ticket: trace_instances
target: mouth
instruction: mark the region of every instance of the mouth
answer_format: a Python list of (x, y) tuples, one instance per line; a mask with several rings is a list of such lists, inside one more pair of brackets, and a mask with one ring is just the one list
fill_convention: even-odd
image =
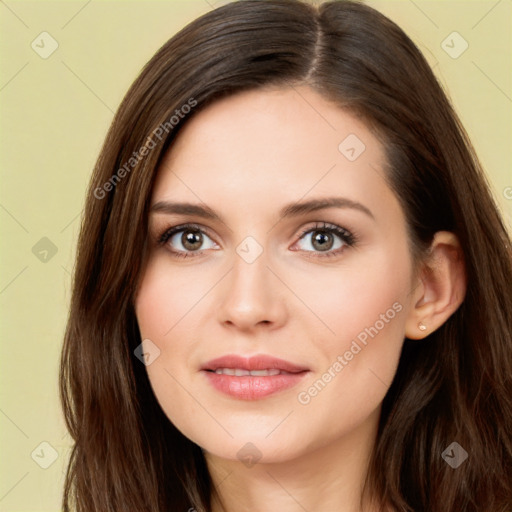
[[(282, 374), (292, 374), (288, 372), (274, 368), (270, 369), (256, 370), (248, 370), (240, 368), (217, 368), (214, 372), (217, 374), (229, 375), (238, 377), (251, 376), (264, 377)], [(206, 370), (212, 372), (214, 370)]]
[(232, 371), (238, 372), (242, 371), (250, 373), (244, 373), (236, 376), (248, 375), (252, 372), (264, 371), (269, 372), (275, 370), (284, 373), (298, 373), (310, 370), (305, 366), (301, 365), (279, 358), (267, 355), (242, 356), (235, 354), (230, 354), (211, 360), (202, 366), (201, 370), (217, 372), (219, 369), (229, 375), (236, 375)]
[(235, 355), (228, 355), (208, 362), (201, 369), (207, 378), (210, 385), (219, 392), (237, 399), (246, 400), (258, 400), (290, 388), (298, 384), (309, 371), (306, 367), (277, 358), (265, 355), (246, 357)]

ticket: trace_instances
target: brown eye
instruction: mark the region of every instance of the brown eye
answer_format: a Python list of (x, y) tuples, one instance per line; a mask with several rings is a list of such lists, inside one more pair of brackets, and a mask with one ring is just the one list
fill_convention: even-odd
[(334, 244), (334, 238), (332, 234), (321, 231), (313, 231), (314, 236), (312, 238), (312, 244), (317, 250), (322, 251), (326, 251), (331, 249)]
[(201, 246), (203, 242), (203, 234), (199, 231), (191, 230), (183, 231), (181, 238), (181, 242), (184, 248), (188, 250), (194, 251), (198, 250)]
[(218, 247), (204, 231), (201, 227), (192, 224), (190, 225), (184, 225), (173, 227), (168, 229), (159, 237), (158, 241), (159, 245), (167, 246), (173, 256), (193, 256), (201, 254), (203, 250), (210, 249)]
[[(345, 229), (338, 226), (324, 223), (322, 223), (305, 230), (302, 234), (298, 243), (301, 250), (310, 253), (311, 256), (335, 256), (349, 247), (355, 245), (355, 236)], [(307, 248), (308, 243), (313, 249)]]

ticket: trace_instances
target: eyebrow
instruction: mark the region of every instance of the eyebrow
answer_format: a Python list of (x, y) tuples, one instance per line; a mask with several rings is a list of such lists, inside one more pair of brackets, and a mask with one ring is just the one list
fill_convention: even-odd
[[(289, 204), (284, 206), (279, 213), (280, 218), (287, 218), (302, 215), (324, 209), (331, 208), (341, 208), (358, 210), (373, 219), (375, 218), (371, 211), (361, 203), (342, 197), (325, 197), (327, 198), (313, 199)], [(201, 217), (205, 219), (214, 220), (224, 223), (221, 217), (213, 210), (206, 205), (182, 202), (159, 201), (152, 206), (150, 211), (155, 213), (178, 214)]]

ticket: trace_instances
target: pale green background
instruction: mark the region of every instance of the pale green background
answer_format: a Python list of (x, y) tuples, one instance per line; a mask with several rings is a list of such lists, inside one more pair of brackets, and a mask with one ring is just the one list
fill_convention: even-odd
[[(70, 444), (63, 423), (57, 391), (58, 362), (70, 293), (70, 277), (86, 184), (115, 109), (142, 66), (164, 42), (189, 21), (224, 2), (200, 0), (174, 1), (13, 1), (0, 1), (1, 65), (0, 91), (1, 117), (1, 164), (0, 223), (2, 246), (2, 272), (0, 278), (2, 349), (0, 360), (0, 511), (59, 511), (63, 474)], [(509, 228), (512, 223), (511, 134), (512, 121), (511, 80), (511, 0), (465, 1), (381, 0), (367, 2), (395, 20), (418, 43), (448, 91), (477, 149)], [(58, 50), (45, 61), (31, 49), (31, 42), (44, 30), (59, 42)], [(32, 451), (43, 441), (50, 443), (60, 455), (48, 469), (41, 469), (31, 458)], [(455, 30), (469, 43), (469, 49), (457, 59), (447, 56), (440, 43)], [(30, 250), (43, 237), (49, 237), (59, 251), (44, 264)]]

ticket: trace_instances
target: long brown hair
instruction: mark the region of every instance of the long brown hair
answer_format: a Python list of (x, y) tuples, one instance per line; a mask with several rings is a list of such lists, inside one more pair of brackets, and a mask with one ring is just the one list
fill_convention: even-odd
[[(213, 489), (201, 448), (182, 435), (165, 416), (152, 392), (144, 365), (133, 355), (141, 341), (132, 301), (145, 263), (149, 200), (159, 162), (181, 128), (204, 107), (222, 96), (265, 86), (307, 84), (341, 107), (362, 117), (381, 139), (387, 155), (387, 180), (401, 202), (408, 224), (412, 255), (421, 255), (439, 229), (456, 233), (463, 249), (468, 285), (465, 301), (443, 326), (421, 342), (405, 340), (397, 373), (383, 403), (378, 436), (366, 483), (378, 500), (402, 511), (475, 511), (510, 512), (512, 503), (512, 261), (509, 238), (475, 153), (461, 124), (423, 56), (401, 29), (374, 9), (353, 1), (328, 2), (315, 7), (299, 0), (243, 0), (220, 7), (193, 21), (165, 44), (147, 64), (126, 95), (115, 116), (96, 164), (88, 192), (79, 240), (70, 311), (61, 359), (60, 390), (65, 418), (74, 443), (66, 477), (63, 511), (94, 512), (185, 511), (193, 506), (198, 512), (209, 511)], [(442, 452), (454, 441), (468, 451), (468, 459), (455, 470), (441, 458)]]

